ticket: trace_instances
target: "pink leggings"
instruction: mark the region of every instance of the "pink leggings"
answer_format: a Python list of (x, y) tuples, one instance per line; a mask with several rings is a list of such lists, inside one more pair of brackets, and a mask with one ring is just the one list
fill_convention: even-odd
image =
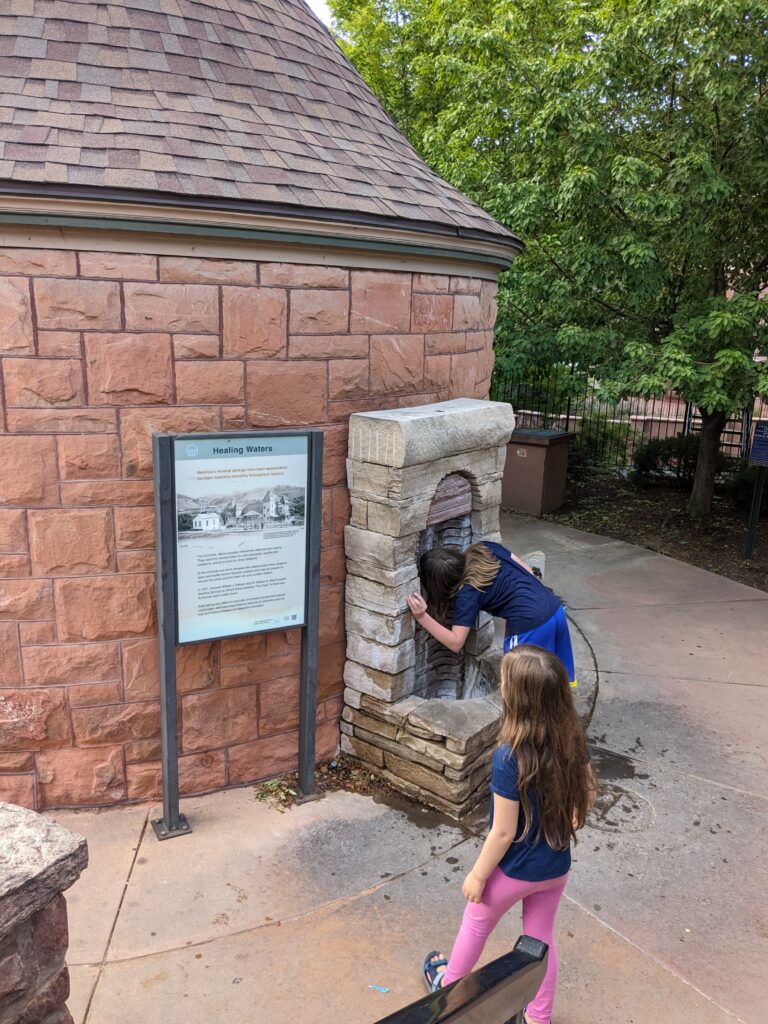
[(483, 950), (486, 940), (502, 916), (521, 899), (523, 904), (522, 923), (524, 933), (549, 945), (549, 955), (545, 976), (535, 998), (528, 1006), (528, 1014), (532, 1021), (550, 1024), (557, 980), (558, 962), (554, 938), (554, 924), (559, 903), (568, 879), (568, 873), (553, 879), (537, 882), (525, 881), (509, 877), (497, 867), (487, 881), (481, 903), (468, 902), (464, 914), (462, 924), (453, 947), (442, 984), (449, 984), (466, 975), (473, 969)]

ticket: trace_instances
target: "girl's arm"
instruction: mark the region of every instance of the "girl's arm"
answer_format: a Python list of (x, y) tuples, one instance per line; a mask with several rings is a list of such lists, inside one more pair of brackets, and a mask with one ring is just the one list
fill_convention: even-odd
[(480, 902), (489, 876), (498, 865), (514, 841), (517, 829), (520, 803), (516, 800), (511, 800), (493, 793), (493, 824), (475, 864), (462, 885), (462, 892), (466, 899), (472, 902)]
[(414, 593), (407, 596), (407, 601), (410, 609), (419, 624), (431, 635), (450, 650), (456, 653), (462, 649), (470, 632), (470, 627), (464, 626), (455, 626), (448, 628), (442, 625), (427, 613), (427, 604), (419, 594)]

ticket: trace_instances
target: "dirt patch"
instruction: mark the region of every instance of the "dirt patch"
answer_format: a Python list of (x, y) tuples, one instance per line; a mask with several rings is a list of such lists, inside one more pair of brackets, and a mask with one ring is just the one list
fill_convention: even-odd
[(738, 582), (768, 592), (768, 520), (764, 516), (758, 525), (757, 542), (751, 559), (744, 558), (748, 513), (724, 497), (716, 497), (713, 514), (700, 526), (692, 521), (686, 510), (688, 494), (674, 487), (656, 486), (640, 489), (625, 479), (602, 475), (570, 485), (565, 505), (556, 513), (545, 516), (546, 520), (635, 544), (719, 574)]
[[(386, 782), (369, 769), (339, 753), (336, 758), (328, 762), (318, 765), (316, 773), (316, 790), (318, 794), (341, 790), (376, 797), (401, 801), (405, 799)], [(298, 772), (292, 772), (254, 786), (254, 794), (256, 799), (280, 810), (284, 810), (293, 806), (296, 802), (298, 794)]]

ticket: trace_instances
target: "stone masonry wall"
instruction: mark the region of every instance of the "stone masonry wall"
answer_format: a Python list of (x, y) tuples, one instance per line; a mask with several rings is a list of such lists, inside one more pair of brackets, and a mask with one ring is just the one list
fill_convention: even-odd
[[(31, 807), (98, 805), (152, 797), (159, 793), (159, 690), (155, 626), (151, 432), (322, 426), (325, 439), (318, 756), (336, 748), (345, 656), (343, 531), (351, 515), (345, 480), (348, 416), (356, 411), (488, 395), (496, 285), (471, 278), (168, 256), (7, 248), (0, 255), (0, 798)], [(182, 648), (178, 656), (182, 793), (196, 793), (270, 776), (296, 765), (300, 636), (295, 630)]]

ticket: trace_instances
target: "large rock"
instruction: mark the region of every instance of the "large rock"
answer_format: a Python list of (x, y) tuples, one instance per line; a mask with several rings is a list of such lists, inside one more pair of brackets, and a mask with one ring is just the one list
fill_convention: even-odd
[(506, 444), (514, 428), (515, 418), (511, 406), (505, 403), (465, 399), (457, 399), (448, 402), (403, 409), (354, 414), (350, 419), (350, 456), (353, 460), (369, 462), (396, 468), (428, 462), (451, 455)]
[(0, 834), (4, 838), (0, 847), (0, 938), (6, 935), (18, 924), (49, 903), (76, 881), (88, 863), (87, 843), (84, 838), (33, 812), (0, 802)]

